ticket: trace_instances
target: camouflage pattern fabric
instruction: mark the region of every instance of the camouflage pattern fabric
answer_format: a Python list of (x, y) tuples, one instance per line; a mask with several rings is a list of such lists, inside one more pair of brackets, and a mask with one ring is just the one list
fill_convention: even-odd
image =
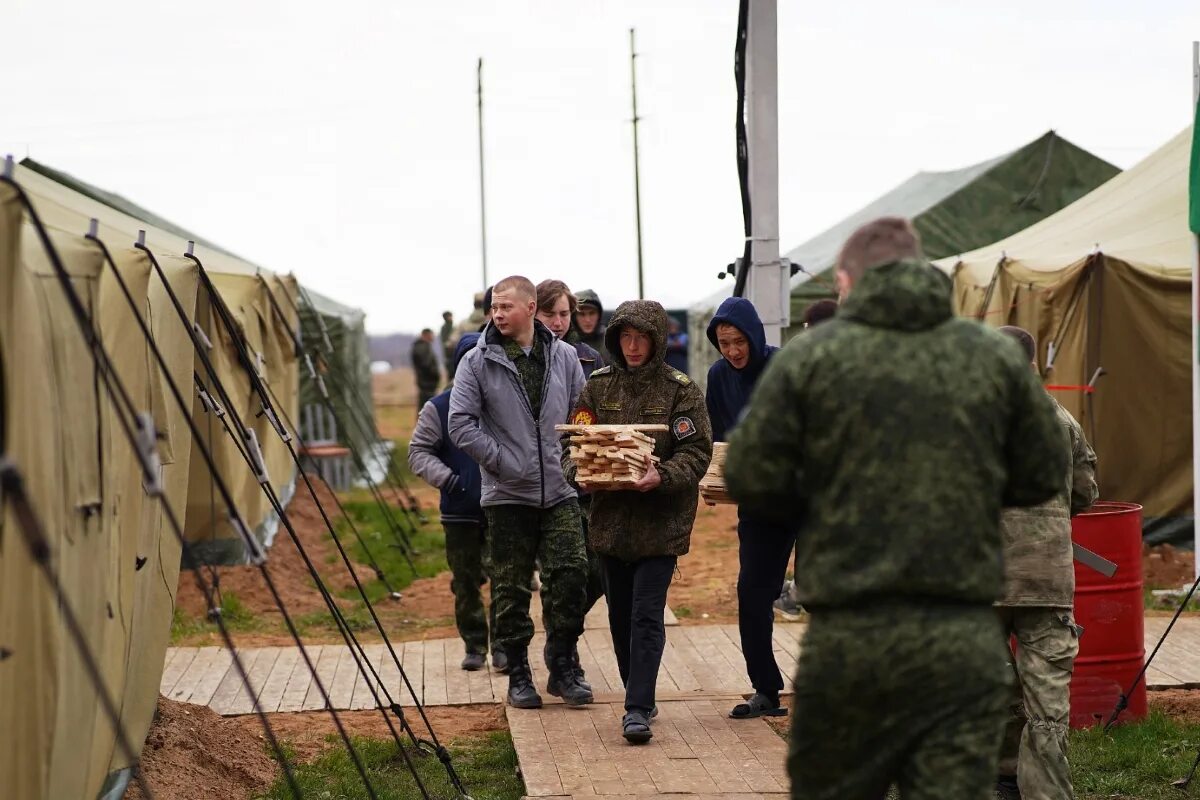
[(1013, 683), (998, 619), (989, 607), (895, 603), (813, 614), (802, 643), (796, 677), (788, 762), (793, 800), (882, 800), (893, 783), (905, 800), (991, 800), (1000, 741)]
[[(703, 393), (688, 376), (666, 364), (667, 314), (660, 304), (653, 301), (631, 301), (620, 304), (610, 320), (606, 334), (608, 349), (612, 355), (610, 365), (591, 373), (570, 420), (577, 424), (666, 424), (669, 430), (652, 434), (655, 440), (654, 452), (661, 460), (657, 467), (663, 483), (651, 492), (603, 491), (594, 493), (590, 504), (588, 543), (596, 552), (630, 562), (649, 557), (687, 554), (696, 513), (699, 481), (708, 467), (712, 451), (712, 432)], [(630, 370), (620, 352), (620, 332), (627, 325), (652, 336), (654, 355), (640, 367)], [(576, 467), (569, 457), (569, 444), (564, 436), (562, 463), (567, 480), (574, 483)]]
[(1095, 477), (1096, 457), (1077, 421), (1056, 402), (1055, 406), (1061, 429), (1060, 439), (1071, 455), (1071, 465), (1065, 472), (1057, 495), (1043, 504), (1033, 507), (1004, 510), (1001, 520), (1005, 573), (1005, 584), (998, 605), (1009, 606), (1072, 608), (1075, 588), (1071, 534), (1071, 517), (1089, 508), (1099, 496)]
[(570, 653), (582, 632), (588, 563), (580, 522), (580, 510), (576, 500), (572, 498), (547, 509), (521, 505), (497, 505), (484, 508), (488, 523), (488, 536), (495, 621), (493, 639), (509, 654), (526, 651), (535, 628), (529, 616), (530, 586), (536, 561), (539, 565), (551, 600), (545, 618), (548, 642), (553, 653)]
[(494, 630), (496, 605), (492, 602), (490, 617), (485, 611), (481, 588), (487, 576), (485, 531), (480, 524), (443, 522), (447, 560), (452, 574), (451, 586), (454, 597), (456, 627), (468, 653), (484, 654), (488, 652), (489, 628)]
[(1016, 659), (1008, 658), (1019, 682), (1019, 689), (1012, 705), (1000, 755), (998, 775), (1016, 775), (1023, 800), (1069, 800), (1074, 797), (1067, 755), (1070, 709), (1070, 685), (1074, 660), (1078, 652), (1078, 629), (1069, 610), (1049, 608), (1000, 608), (999, 613), (1004, 632), (1016, 636), (1018, 645)]
[[(602, 566), (599, 556), (591, 547), (586, 547), (587, 565), (587, 575), (583, 613), (585, 617), (604, 594)], [(553, 605), (554, 599), (553, 594), (549, 589), (544, 575), (541, 575), (541, 596), (543, 608), (543, 625), (548, 629), (546, 622), (548, 614), (547, 609)], [(588, 521), (586, 509), (581, 502), (581, 526), (585, 544), (588, 536)]]
[(543, 345), (535, 335), (530, 353), (526, 354), (515, 340), (505, 337), (503, 341), (503, 347), (506, 354), (516, 367), (530, 405), (532, 415), (536, 420), (540, 415), (543, 387), (546, 375), (546, 364)]
[(417, 384), (421, 394), (433, 395), (436, 391), (441, 379), (441, 372), (431, 343), (419, 337), (412, 345), (411, 358)]
[(978, 323), (952, 317), (950, 278), (923, 262), (903, 261), (867, 270), (835, 316), (792, 341), (773, 357), (757, 385), (744, 419), (731, 434), (725, 467), (726, 486), (743, 511), (778, 522), (800, 521), (798, 595), (804, 607), (815, 610), (907, 597), (991, 606), (1002, 590), (1000, 508), (1039, 504), (1058, 494), (1069, 466), (1053, 404), (1015, 341)]

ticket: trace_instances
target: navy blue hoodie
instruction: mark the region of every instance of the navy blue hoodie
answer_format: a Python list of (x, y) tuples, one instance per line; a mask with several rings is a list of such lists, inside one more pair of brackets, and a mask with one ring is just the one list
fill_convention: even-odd
[[(437, 455), (451, 469), (458, 479), (450, 492), (442, 488), (440, 510), (443, 522), (468, 522), (482, 520), (482, 512), (480, 507), (481, 491), (481, 479), (478, 465), (465, 453), (451, 443), (448, 433), (448, 416), (451, 390), (447, 389), (428, 401), (436, 409), (441, 427), (440, 446)], [(452, 374), (456, 372), (459, 363), (467, 352), (477, 344), (480, 333), (467, 333), (460, 338), (455, 350)]]
[(766, 344), (764, 327), (753, 304), (745, 298), (733, 297), (724, 300), (707, 328), (707, 335), (714, 347), (718, 347), (717, 326), (728, 323), (741, 331), (749, 343), (750, 357), (746, 366), (740, 370), (735, 368), (723, 357), (710, 367), (707, 380), (706, 402), (712, 427), (714, 441), (725, 441), (749, 400), (756, 382), (771, 357), (779, 348)]

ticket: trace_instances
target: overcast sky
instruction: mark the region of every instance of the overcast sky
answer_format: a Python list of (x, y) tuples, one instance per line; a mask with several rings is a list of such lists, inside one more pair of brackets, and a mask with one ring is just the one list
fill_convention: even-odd
[[(475, 83), (476, 58), (484, 57), (490, 276), (560, 277), (575, 289), (595, 288), (609, 307), (636, 294), (628, 28), (637, 28), (646, 295), (682, 306), (720, 289), (716, 273), (741, 250), (742, 235), (733, 140), (735, 104), (732, 62), (737, 0), (511, 0), (440, 2), (348, 0), (323, 5), (251, 0), (194, 2), (3, 0), (0, 17), (7, 66), (0, 104), (0, 151), (29, 156), (122, 195), (273, 271), (289, 272), (324, 294), (366, 310), (371, 332), (434, 327), (446, 307), (463, 316), (481, 283)], [(917, 171), (958, 168), (1015, 149), (1050, 129), (1122, 167), (1129, 167), (1190, 122), (1191, 40), (1200, 37), (1200, 4), (1192, 0), (1077, 0), (779, 2), (781, 245), (787, 251)]]

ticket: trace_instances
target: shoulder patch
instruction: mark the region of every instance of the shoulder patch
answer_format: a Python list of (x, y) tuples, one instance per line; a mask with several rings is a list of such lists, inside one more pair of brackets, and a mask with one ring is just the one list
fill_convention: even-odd
[(593, 370), (588, 378), (590, 379), (606, 375), (612, 374), (612, 369), (611, 365), (606, 365), (606, 366)]
[(597, 418), (594, 412), (586, 406), (580, 405), (571, 416), (570, 421), (570, 425), (592, 425), (596, 424)]
[(687, 416), (679, 416), (674, 419), (671, 424), (672, 433), (678, 441), (682, 441), (697, 433), (697, 428), (693, 421)]
[(692, 382), (689, 376), (678, 370), (672, 369), (670, 373), (671, 378), (682, 385), (688, 385)]

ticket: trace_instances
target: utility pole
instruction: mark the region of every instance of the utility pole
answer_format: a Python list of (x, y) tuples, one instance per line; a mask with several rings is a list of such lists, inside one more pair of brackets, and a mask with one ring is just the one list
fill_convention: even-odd
[(643, 253), (640, 200), (640, 179), (638, 137), (638, 127), (639, 119), (637, 107), (636, 82), (636, 67), (635, 30), (630, 28), (631, 73), (632, 105), (633, 140), (635, 191), (635, 209), (637, 248), (638, 286), (638, 299), (644, 299), (644, 276)]
[(483, 92), (482, 77), (483, 59), (479, 57), (477, 67), (478, 131), (479, 161), (479, 176), (481, 239), (482, 283), (482, 291), (486, 292), (489, 285), (488, 280), (486, 226), (485, 176), (484, 157), (483, 110)]
[(746, 116), (751, 208), (751, 253), (746, 294), (758, 311), (764, 325), (768, 344), (781, 345), (782, 331), (790, 324), (790, 269), (781, 262), (779, 248), (779, 205), (777, 79), (777, 0), (749, 0), (746, 55)]

